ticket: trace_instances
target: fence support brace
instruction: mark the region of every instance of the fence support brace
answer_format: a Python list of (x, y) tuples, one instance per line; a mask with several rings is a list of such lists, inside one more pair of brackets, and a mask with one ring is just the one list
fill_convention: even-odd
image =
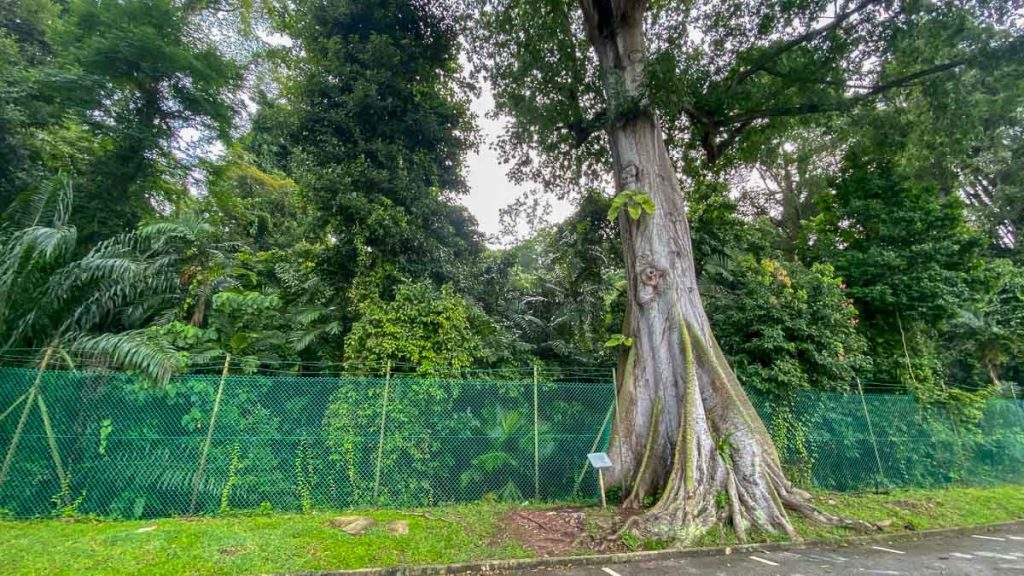
[(618, 458), (615, 465), (622, 466), (622, 442), (613, 436), (622, 430), (618, 397), (619, 390), (618, 389), (617, 371), (614, 367), (611, 371), (611, 379), (613, 387), (613, 404), (615, 413), (614, 420), (614, 426), (611, 434), (609, 438), (609, 444), (612, 440), (616, 440), (616, 446)]
[(189, 509), (189, 515), (193, 515), (195, 512), (198, 496), (205, 470), (208, 454), (211, 444), (223, 393), (226, 377), (228, 373), (231, 356), (230, 354), (225, 354), (225, 359), (217, 392), (208, 427), (208, 431), (201, 455), (198, 470), (195, 477)]
[(59, 451), (54, 431), (49, 417), (49, 413), (40, 389), (35, 396), (38, 404), (52, 459), (61, 483), (62, 491), (65, 500), (65, 504), (70, 504), (70, 496), (64, 489), (69, 481), (65, 473)]
[(1, 421), (17, 408), (18, 405), (28, 397), (29, 393), (27, 391), (14, 401), (0, 416), (0, 421)]
[(53, 351), (53, 347), (51, 344), (46, 350), (39, 366), (35, 380), (27, 395), (24, 408), (22, 412), (0, 471), (0, 486), (3, 486), (7, 478), (12, 460), (18, 445), (34, 401), (38, 392), (45, 371)]
[(382, 410), (380, 425), (379, 436), (375, 469), (374, 494), (374, 501), (375, 505), (379, 505), (379, 492), (383, 450), (385, 435), (385, 427), (388, 404), (391, 375), (391, 364), (388, 360), (386, 371), (386, 375), (385, 386), (383, 395)]
[[(602, 437), (612, 415), (615, 405), (615, 403), (610, 404), (600, 428), (590, 448), (589, 453), (594, 453)], [(589, 460), (585, 459), (582, 467), (577, 477), (571, 494), (574, 499), (577, 496), (579, 488), (588, 468), (590, 468)]]

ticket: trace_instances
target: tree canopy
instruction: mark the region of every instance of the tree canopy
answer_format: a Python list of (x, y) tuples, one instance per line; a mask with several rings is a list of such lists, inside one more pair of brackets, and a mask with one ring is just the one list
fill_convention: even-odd
[[(628, 430), (617, 423), (612, 442), (628, 447), (614, 474), (627, 504), (650, 505), (647, 528), (670, 526), (685, 539), (727, 518), (743, 529), (792, 530), (784, 508), (826, 521), (792, 486), (742, 389), (756, 389), (784, 406), (802, 390), (884, 389), (956, 410), (994, 395), (1019, 396), (1024, 378), (1024, 168), (1024, 12), (1011, 0), (929, 1), (907, 0), (712, 0), (705, 2), (625, 0), (490, 0), (475, 2), (408, 0), (187, 1), (179, 0), (24, 0), (0, 5), (0, 360), (138, 370), (160, 385), (178, 370), (208, 370), (230, 355), (248, 371), (378, 370), (393, 364), (436, 379), (478, 368), (543, 366), (553, 371), (614, 370)], [(465, 205), (467, 159), (484, 141), (470, 106), (485, 88), (505, 128), (493, 142), (513, 181), (572, 203), (572, 215), (521, 238), (487, 238)], [(498, 411), (472, 426), (513, 434), (522, 415)], [(344, 397), (328, 424), (346, 430), (345, 408), (363, 400)], [(723, 511), (717, 491), (736, 504)]]

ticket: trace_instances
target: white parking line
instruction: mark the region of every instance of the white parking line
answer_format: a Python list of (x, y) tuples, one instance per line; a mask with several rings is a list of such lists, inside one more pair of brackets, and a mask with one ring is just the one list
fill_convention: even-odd
[(954, 552), (949, 555), (959, 558), (968, 559), (972, 559), (975, 557), (973, 555)]
[(992, 553), (993, 552), (976, 551), (974, 554), (978, 556), (991, 558), (995, 558), (1007, 560), (1017, 560), (1016, 557), (1004, 554)]
[(902, 572), (885, 570), (877, 570), (867, 569), (861, 568), (860, 571), (869, 574), (894, 575), (902, 575)]
[(905, 552), (897, 550), (882, 547), (876, 546), (871, 546), (871, 548), (882, 551), (898, 554), (905, 554)]
[(979, 535), (971, 535), (972, 538), (989, 540), (998, 541), (1006, 541), (1006, 539), (1004, 538)]
[(1024, 564), (1000, 564), (996, 566), (1001, 569), (1024, 570)]
[(1007, 538), (1014, 540), (1020, 541), (1024, 541), (1024, 537), (1018, 536), (1008, 535)]
[(778, 566), (779, 564), (775, 562), (755, 556), (750, 556), (750, 559), (772, 566)]
[(608, 567), (602, 567), (602, 570), (610, 576), (622, 576), (622, 575)]

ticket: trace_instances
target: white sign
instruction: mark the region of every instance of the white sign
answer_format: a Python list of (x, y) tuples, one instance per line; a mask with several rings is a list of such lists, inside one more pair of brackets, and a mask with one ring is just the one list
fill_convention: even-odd
[(591, 453), (586, 456), (594, 469), (601, 469), (612, 467), (612, 462), (606, 453), (600, 452), (596, 453)]

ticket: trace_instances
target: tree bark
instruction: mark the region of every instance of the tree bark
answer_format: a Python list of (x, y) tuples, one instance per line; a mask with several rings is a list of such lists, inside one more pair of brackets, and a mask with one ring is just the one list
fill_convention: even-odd
[(683, 194), (666, 150), (656, 114), (641, 102), (646, 49), (643, 28), (644, 0), (579, 0), (588, 37), (599, 61), (610, 113), (607, 131), (613, 160), (617, 192), (633, 190), (649, 195), (656, 211), (634, 219), (625, 209), (620, 212), (619, 221), (628, 283), (626, 333), (634, 340), (618, 367), (620, 422), (613, 432), (610, 454), (618, 459), (607, 480), (622, 487), (624, 507), (647, 509), (623, 528), (658, 537), (690, 542), (715, 524), (730, 523), (743, 540), (749, 527), (799, 538), (785, 512), (788, 507), (821, 522), (840, 523), (806, 503), (809, 495), (794, 488), (785, 478), (774, 445), (714, 339), (699, 293)]

